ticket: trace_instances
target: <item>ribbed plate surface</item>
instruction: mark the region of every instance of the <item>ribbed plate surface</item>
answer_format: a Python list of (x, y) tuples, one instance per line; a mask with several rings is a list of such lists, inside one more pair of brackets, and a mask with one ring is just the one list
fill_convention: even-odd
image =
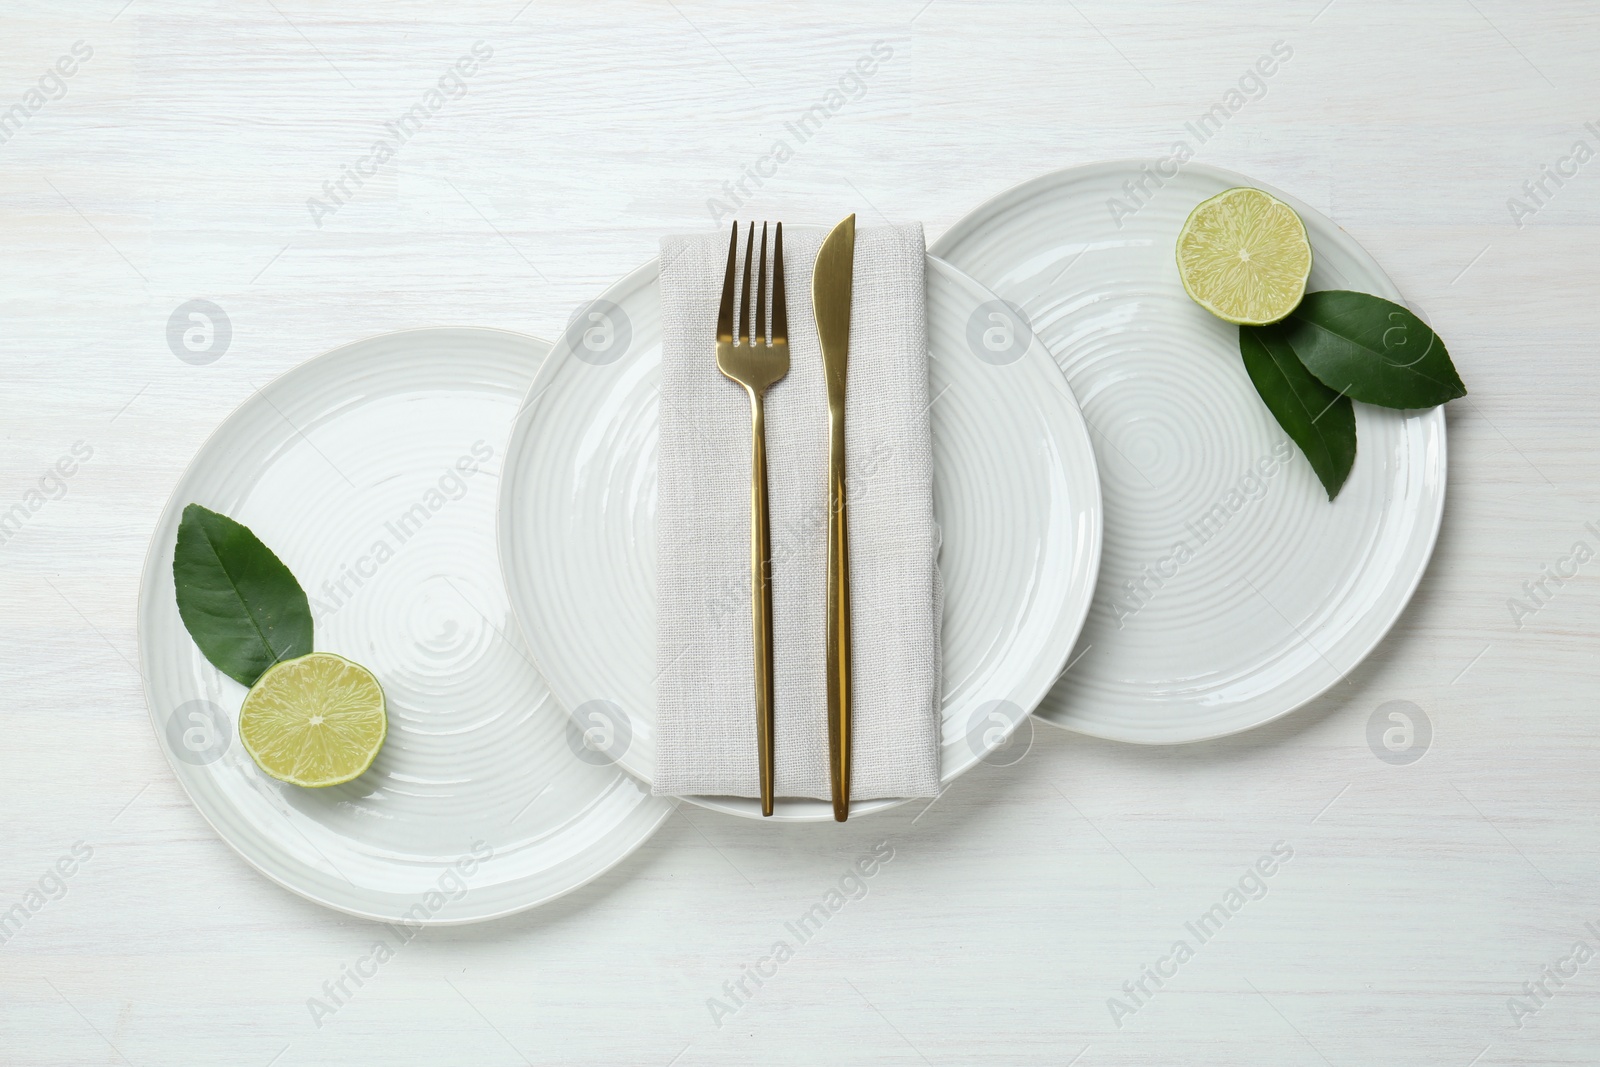
[[(533, 668), (510, 614), (494, 548), (494, 518), (506, 433), (549, 344), (505, 331), (453, 328), (410, 331), (353, 343), (299, 366), (254, 395), (220, 425), (180, 480), (154, 534), (143, 576), (139, 614), (140, 654), (153, 726), (181, 784), (222, 837), (268, 877), (314, 901), (364, 917), (430, 923), (468, 923), (536, 906), (597, 876), (647, 839), (671, 809), (585, 747)], [(385, 690), (390, 718), (389, 739), (370, 772), (344, 786), (312, 791), (276, 782), (259, 772), (236, 737), (235, 722), (245, 690), (209, 665), (189, 637), (176, 611), (171, 562), (181, 509), (193, 500), (249, 525), (289, 566), (313, 601), (316, 649), (340, 653), (371, 668)]]
[(1358, 453), (1353, 472), (1335, 503), (1329, 504), (1309, 465), (1273, 421), (1243, 369), (1235, 327), (1219, 321), (1187, 298), (1177, 273), (1174, 248), (1181, 225), (1195, 204), (1230, 187), (1253, 184), (1293, 205), (1308, 228), (1315, 258), (1309, 289), (1355, 289), (1399, 301), (1398, 289), (1350, 236), (1314, 209), (1257, 181), (1192, 162), (1173, 178), (1151, 163), (1100, 163), (1044, 176), (1004, 193), (959, 221), (932, 249), (1018, 305), (1064, 369), (1093, 432), (1104, 496), (1106, 548), (1094, 604), (1071, 669), (1037, 710), (1049, 722), (1095, 736), (1144, 743), (1192, 742), (1249, 729), (1296, 709), (1338, 681), (1377, 644), (1403, 609), (1427, 565), (1442, 514), (1446, 469), (1444, 409), (1402, 413), (1357, 403)]
[[(1043, 346), (1012, 329), (1008, 311), (984, 287), (930, 256), (927, 277), (936, 517), (944, 535), (940, 563), (945, 589), (941, 778), (947, 783), (1003, 744), (1060, 673), (1087, 611), (1100, 553), (1100, 507), (1092, 447), (1071, 391)], [(513, 607), (550, 689), (605, 751), (644, 782), (652, 779), (655, 699), (655, 508), (661, 338), (656, 264), (652, 262), (618, 283), (583, 311), (542, 368), (509, 443), (499, 522), (500, 552)], [(780, 800), (774, 817), (802, 821), (832, 819), (827, 801)], [(699, 797), (694, 802), (733, 814), (760, 817), (755, 800)], [(853, 805), (856, 814), (885, 809), (902, 801), (880, 800)]]

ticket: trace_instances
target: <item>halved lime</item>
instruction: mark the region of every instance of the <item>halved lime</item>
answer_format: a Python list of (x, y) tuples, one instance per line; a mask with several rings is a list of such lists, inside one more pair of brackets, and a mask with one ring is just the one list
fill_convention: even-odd
[(1261, 190), (1237, 186), (1200, 203), (1189, 215), (1178, 237), (1176, 251), (1178, 269), (1186, 291), (1200, 305), (1227, 322), (1244, 325), (1264, 325), (1283, 319), (1301, 302), (1312, 263), (1312, 251), (1304, 225), (1292, 208)]
[(239, 734), (249, 754), (263, 771), (275, 778), (299, 786), (318, 788), (346, 783), (367, 771), (386, 739), (387, 723), (384, 695), (375, 677), (363, 667), (332, 653), (314, 653), (275, 664), (260, 676), (245, 698), (239, 717)]

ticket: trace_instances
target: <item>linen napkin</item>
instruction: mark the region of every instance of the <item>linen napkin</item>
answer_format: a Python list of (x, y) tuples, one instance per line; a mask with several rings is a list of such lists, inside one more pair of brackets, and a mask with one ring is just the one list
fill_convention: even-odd
[[(663, 344), (658, 475), (658, 704), (654, 792), (664, 794), (759, 796), (754, 704), (750, 542), (751, 413), (747, 393), (717, 370), (713, 340), (730, 235), (725, 231), (662, 239), (660, 281)], [(923, 233), (920, 225), (857, 229), (846, 403), (846, 447), (853, 656), (853, 799), (931, 796), (939, 789), (942, 588), (937, 569), (939, 533), (933, 517)], [(784, 227), (790, 371), (765, 394), (774, 617), (776, 796), (830, 798), (828, 763), (825, 639), (828, 414), (822, 357), (811, 301), (812, 268), (826, 230)], [(746, 230), (740, 226), (739, 269), (742, 278)]]

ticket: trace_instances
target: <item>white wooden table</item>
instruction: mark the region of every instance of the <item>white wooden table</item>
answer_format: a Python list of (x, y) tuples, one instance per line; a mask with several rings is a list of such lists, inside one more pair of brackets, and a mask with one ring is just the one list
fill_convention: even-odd
[[(66, 0), (0, 5), (0, 345), (4, 355), (0, 511), (25, 506), (1, 547), (0, 907), (32, 912), (0, 947), (0, 1062), (7, 1065), (930, 1064), (1504, 1065), (1600, 1061), (1600, 960), (1572, 957), (1575, 941), (1600, 953), (1595, 561), (1519, 617), (1508, 605), (1581, 542), (1600, 551), (1600, 376), (1595, 357), (1600, 161), (1577, 161), (1574, 142), (1600, 152), (1600, 12), (1591, 4), (1490, 0), (1176, 3), (900, 1), (801, 5), (469, 0), (334, 5), (301, 0)], [(135, 598), (147, 536), (179, 472), (217, 422), (267, 379), (340, 342), (410, 326), (478, 323), (552, 336), (581, 301), (652, 255), (662, 232), (707, 227), (734, 194), (758, 217), (924, 219), (931, 239), (977, 202), (1033, 174), (1097, 159), (1159, 155), (1280, 40), (1293, 55), (1196, 155), (1287, 189), (1332, 216), (1370, 249), (1446, 339), (1473, 394), (1450, 408), (1451, 492), (1437, 554), (1414, 602), (1378, 653), (1312, 707), (1248, 736), (1171, 750), (1088, 741), (1041, 725), (1020, 764), (976, 769), (937, 802), (838, 826), (774, 828), (685, 808), (638, 854), (584, 891), (511, 921), (424, 933), (319, 1026), (307, 1003), (369, 950), (375, 930), (271, 886), (217, 839), (177, 787), (152, 736), (136, 671)], [(730, 1015), (741, 974), (879, 841), (893, 860)], [(1366, 738), (1376, 708), (1408, 700), (1432, 723), (1431, 748), (1409, 766), (1380, 761)], [(168, 347), (168, 317), (194, 298), (222, 307), (233, 331), (222, 357), (198, 366)], [(475, 45), (493, 55), (380, 166), (370, 150)], [(1293, 857), (1205, 944), (1187, 929), (1279, 841)], [(803, 142), (789, 128), (881, 40), (891, 52)], [(1569, 173), (1531, 200), (1543, 164)]]

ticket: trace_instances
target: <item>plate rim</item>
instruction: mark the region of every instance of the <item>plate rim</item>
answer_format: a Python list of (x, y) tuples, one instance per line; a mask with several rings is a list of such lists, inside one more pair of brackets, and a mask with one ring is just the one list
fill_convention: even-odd
[(653, 838), (672, 813), (671, 805), (663, 805), (653, 825), (637, 840), (570, 887), (506, 908), (465, 917), (414, 919), (351, 906), (328, 899), (311, 890), (295, 885), (261, 863), (221, 829), (209, 810), (195, 796), (172, 753), (160, 737), (164, 726), (158, 719), (147, 658), (150, 639), (143, 624), (150, 589), (148, 579), (153, 567), (159, 567), (157, 539), (177, 506), (178, 491), (193, 474), (200, 459), (246, 407), (259, 402), (291, 376), (334, 361), (352, 349), (385, 340), (431, 333), (476, 333), (529, 342), (549, 353), (554, 345), (536, 336), (504, 328), (467, 325), (429, 325), (367, 334), (321, 352), (279, 372), (236, 404), (211, 428), (172, 483), (166, 501), (152, 526), (140, 569), (134, 619), (142, 691), (148, 717), (158, 749), (193, 811), (197, 812), (214, 834), (250, 867), (271, 882), (301, 898), (341, 914), (379, 923), (405, 922), (413, 925), (434, 927), (459, 926), (492, 921), (538, 908), (592, 883), (615, 868)]
[[(1090, 497), (1083, 508), (1092, 518), (1089, 541), (1089, 560), (1083, 574), (1073, 578), (1085, 582), (1086, 590), (1070, 626), (1072, 640), (1066, 643), (1050, 677), (1030, 696), (1031, 704), (1003, 733), (1008, 739), (1034, 711), (1060, 677), (1073, 652), (1092, 607), (1104, 549), (1104, 507), (1098, 467), (1088, 423), (1073, 389), (1050, 350), (1035, 337), (1030, 346), (1037, 345), (1047, 364), (1060, 379), (1062, 395), (1067, 399), (1079, 451), (1088, 461), (1089, 475), (1084, 486)], [(786, 800), (780, 799), (773, 816), (762, 818), (753, 798), (684, 794), (675, 798), (706, 809), (743, 818), (786, 823), (833, 822), (831, 810), (823, 799), (786, 798), (790, 802), (817, 806), (813, 812), (782, 811)], [(528, 626), (512, 592), (509, 565), (512, 479), (503, 476), (496, 506), (496, 545), (515, 621), (523, 634), (529, 655), (542, 676), (546, 675), (537, 643), (529, 638)], [(523, 427), (534, 419), (538, 400), (556, 373), (559, 343), (550, 349), (530, 385), (528, 396), (513, 419), (507, 446), (507, 463), (511, 463), (518, 450), (512, 445), (524, 432)], [(660, 256), (655, 256), (613, 281), (583, 305), (610, 298), (618, 289), (644, 287), (658, 279)], [(945, 270), (959, 283), (996, 297), (989, 287), (928, 249), (924, 253), (927, 271)], [(892, 809), (921, 798), (900, 797), (851, 802), (852, 818)], [(977, 756), (946, 778), (942, 758), (939, 796), (982, 758)], [(618, 766), (650, 789), (654, 784), (618, 762)], [(570, 715), (575, 713), (552, 688), (551, 695)]]
[[(1404, 614), (1432, 563), (1448, 496), (1449, 462), (1445, 405), (1440, 404), (1421, 416), (1438, 441), (1437, 487), (1432, 515), (1427, 517), (1428, 530), (1416, 566), (1390, 614), (1336, 677), (1301, 699), (1247, 725), (1208, 730), (1192, 736), (1174, 737), (1138, 736), (1126, 730), (1097, 728), (1092, 724), (1059, 720), (1066, 717), (1035, 711), (1033, 716), (1056, 728), (1104, 740), (1148, 746), (1193, 745), (1251, 731), (1284, 718), (1325, 695), (1358, 668), (1385, 639)], [(1124, 157), (1085, 163), (1040, 174), (1002, 190), (962, 215), (930, 245), (930, 254), (942, 256), (999, 215), (1063, 183), (1098, 172), (1120, 173), (1158, 162), (1155, 158)], [(1259, 188), (1289, 204), (1297, 213), (1323, 220), (1346, 240), (1359, 258), (1364, 258), (1391, 292), (1390, 299), (1417, 311), (1372, 254), (1343, 226), (1313, 206), (1267, 182), (1208, 163), (1193, 161), (1182, 164), (1179, 172), (1199, 172), (1228, 182)]]

